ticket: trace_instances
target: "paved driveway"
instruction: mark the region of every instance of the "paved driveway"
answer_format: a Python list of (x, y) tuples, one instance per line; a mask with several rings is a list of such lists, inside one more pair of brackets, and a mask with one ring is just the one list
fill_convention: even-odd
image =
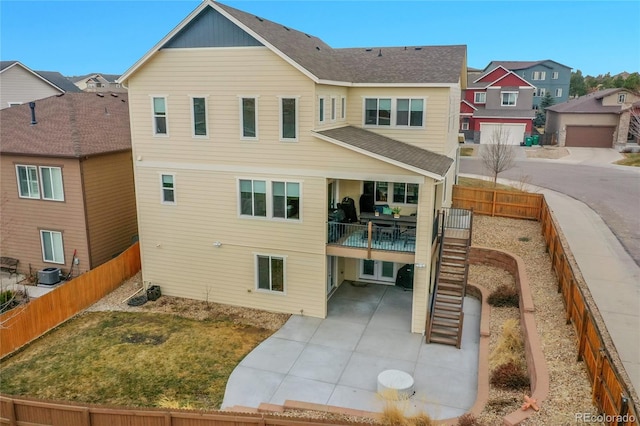
[(476, 400), (479, 337), (480, 305), (478, 300), (467, 297), (464, 305), (465, 319), (461, 349), (439, 344), (425, 344), (422, 335), (409, 333), (412, 294), (397, 287), (371, 284), (361, 287), (345, 282), (330, 299), (327, 319), (294, 316), (277, 332), (257, 347), (238, 365), (229, 378), (222, 407), (226, 408), (234, 406), (257, 407), (263, 402), (281, 405), (287, 400), (302, 401), (376, 412), (382, 411), (384, 404), (377, 393), (377, 375), (387, 369), (401, 370), (413, 375), (416, 393), (407, 404), (407, 413), (426, 412), (433, 418), (440, 419), (458, 416), (466, 412)]
[[(516, 167), (500, 174), (499, 177), (518, 181), (523, 175), (530, 178), (529, 183), (563, 193), (585, 203), (601, 217), (636, 263), (640, 266), (640, 202), (640, 168), (616, 166), (607, 163), (618, 155), (615, 151), (606, 149), (582, 149), (570, 148), (571, 156), (556, 160), (521, 160), (516, 162)], [(489, 175), (478, 158), (463, 158), (460, 165), (460, 173)]]

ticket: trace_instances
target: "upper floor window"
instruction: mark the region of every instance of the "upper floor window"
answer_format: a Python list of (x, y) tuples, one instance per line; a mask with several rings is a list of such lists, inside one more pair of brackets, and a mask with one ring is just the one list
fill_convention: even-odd
[(265, 255), (257, 254), (255, 255), (256, 263), (256, 289), (261, 290), (275, 292), (284, 293), (285, 289), (285, 257), (283, 256)]
[(323, 98), (319, 98), (319, 122), (322, 123), (325, 121), (324, 111), (325, 105), (325, 99)]
[(281, 219), (296, 220), (300, 219), (300, 214), (301, 184), (298, 182), (274, 181), (246, 179), (241, 179), (239, 182), (240, 198), (240, 215), (245, 216), (262, 217), (276, 219)]
[(62, 233), (57, 231), (42, 230), (40, 231), (41, 239), (41, 244), (44, 261), (53, 263), (64, 264), (64, 251), (63, 246)]
[(59, 167), (51, 167), (43, 166), (39, 168), (42, 181), (42, 187), (43, 199), (47, 200), (64, 201), (64, 195), (61, 168)]
[(257, 129), (257, 98), (253, 97), (243, 97), (241, 100), (241, 123), (242, 127), (241, 132), (241, 137), (244, 139), (257, 139), (258, 134)]
[(29, 165), (16, 165), (16, 169), (18, 186), (19, 197), (24, 198), (40, 199), (42, 190), (42, 199), (53, 201), (64, 201), (64, 193), (61, 167), (40, 166), (38, 175), (38, 167)]
[(517, 101), (517, 92), (502, 92), (501, 95), (501, 105), (504, 106), (515, 106)]
[(166, 97), (152, 97), (153, 107), (154, 133), (156, 135), (165, 135), (168, 133), (167, 126), (167, 118)]
[(164, 204), (176, 204), (175, 189), (175, 176), (172, 174), (161, 174), (161, 202)]
[(534, 96), (540, 97), (544, 97), (546, 94), (546, 89), (544, 88), (536, 88), (536, 90), (534, 92)]
[(40, 199), (37, 166), (28, 166), (16, 165), (19, 196), (23, 198), (31, 198)]
[(391, 122), (391, 99), (387, 98), (383, 99), (371, 98), (367, 98), (365, 101), (365, 124), (367, 125), (390, 126)]
[(337, 98), (333, 97), (331, 99), (331, 117), (330, 115), (331, 121), (335, 121), (336, 119), (336, 99)]
[(479, 104), (485, 104), (486, 102), (486, 92), (475, 92), (474, 95), (474, 103)]
[(193, 133), (194, 136), (207, 136), (207, 120), (206, 101), (206, 97), (192, 97), (192, 107)]
[(559, 77), (559, 72), (555, 71), (553, 72), (552, 73), (552, 79), (557, 80)]
[(424, 99), (397, 99), (396, 104), (397, 104), (396, 123), (397, 126), (403, 126), (420, 127), (423, 125), (424, 105)]
[(546, 72), (544, 71), (534, 71), (532, 74), (532, 79), (535, 80), (545, 80), (546, 78)]
[(289, 140), (293, 141), (297, 140), (297, 98), (281, 98), (280, 112), (281, 118), (281, 140)]
[(555, 97), (561, 97), (562, 95), (562, 88), (556, 88), (555, 91)]
[(346, 117), (346, 99), (343, 95), (343, 97), (341, 97), (341, 119), (345, 119)]
[(461, 130), (469, 130), (469, 123), (468, 119), (463, 119), (465, 120), (461, 121)]
[(622, 93), (618, 94), (618, 103), (624, 103), (626, 100), (626, 93)]

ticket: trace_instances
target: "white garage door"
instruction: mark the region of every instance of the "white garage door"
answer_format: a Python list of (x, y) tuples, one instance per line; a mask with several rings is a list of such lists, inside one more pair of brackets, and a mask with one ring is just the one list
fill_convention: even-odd
[(524, 140), (525, 124), (515, 124), (485, 123), (480, 123), (480, 129), (481, 133), (480, 138), (480, 144), (487, 144), (496, 143), (493, 140), (496, 133), (501, 131), (506, 139), (508, 144), (513, 145), (520, 145)]

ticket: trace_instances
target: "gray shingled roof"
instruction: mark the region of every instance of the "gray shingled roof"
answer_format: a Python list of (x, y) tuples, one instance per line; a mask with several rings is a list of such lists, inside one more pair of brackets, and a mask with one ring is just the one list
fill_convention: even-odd
[(19, 61), (12, 60), (14, 61), (0, 61), (0, 71), (1, 71), (10, 66), (18, 62)]
[(571, 99), (562, 103), (548, 107), (547, 110), (549, 110), (560, 113), (619, 113), (621, 109), (621, 105), (611, 106), (602, 106), (602, 98), (622, 90), (621, 88), (613, 88), (599, 91), (588, 94), (575, 99)]
[(81, 90), (71, 81), (58, 72), (50, 71), (33, 71), (35, 72), (53, 84), (66, 92), (81, 92)]
[(453, 162), (451, 158), (393, 139), (378, 134), (367, 130), (352, 126), (343, 127), (314, 132), (319, 135), (329, 138), (381, 157), (419, 169), (430, 175), (434, 174), (440, 177), (444, 177)]
[(548, 61), (553, 62), (557, 64), (571, 69), (570, 67), (549, 59), (544, 60), (530, 61), (492, 61), (485, 68), (486, 71), (491, 65), (491, 68), (500, 65), (509, 70), (516, 70), (527, 69), (532, 67), (543, 63)]
[(236, 9), (218, 2), (217, 5), (273, 45), (274, 47), (320, 79), (346, 82), (365, 83), (457, 83), (465, 65), (466, 49), (465, 45), (440, 46), (357, 48), (334, 49), (318, 38), (282, 25)]
[(63, 94), (35, 101), (35, 112), (37, 124), (31, 125), (31, 111), (28, 103), (0, 110), (0, 153), (7, 154), (76, 158), (131, 149), (128, 102), (127, 94), (118, 93), (115, 97), (107, 93), (101, 96), (91, 93), (80, 92)]

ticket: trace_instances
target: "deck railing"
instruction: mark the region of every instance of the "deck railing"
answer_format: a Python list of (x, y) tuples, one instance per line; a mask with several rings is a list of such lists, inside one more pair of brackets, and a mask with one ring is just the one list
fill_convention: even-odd
[(414, 253), (415, 249), (416, 238), (415, 229), (391, 226), (384, 226), (376, 225), (371, 222), (364, 224), (360, 224), (333, 222), (328, 222), (328, 235), (327, 244), (355, 248)]

